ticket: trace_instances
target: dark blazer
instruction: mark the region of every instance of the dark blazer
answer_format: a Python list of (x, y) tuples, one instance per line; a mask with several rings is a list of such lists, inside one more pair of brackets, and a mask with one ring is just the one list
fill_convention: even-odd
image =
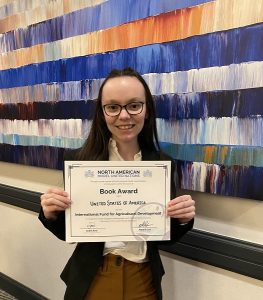
[[(82, 300), (85, 296), (96, 273), (103, 261), (104, 242), (89, 242), (87, 243), (78, 243), (71, 257), (62, 272), (61, 277), (67, 286), (64, 298), (66, 300)], [(178, 220), (174, 218), (171, 218), (171, 241), (147, 241), (147, 252), (152, 272), (153, 280), (156, 290), (157, 290), (158, 300), (162, 300), (161, 280), (164, 273), (164, 269), (160, 257), (158, 249), (158, 245), (176, 242), (178, 240), (189, 230), (193, 227), (193, 220), (187, 224), (183, 225), (179, 224)], [(65, 241), (65, 213), (63, 212), (59, 214), (58, 218), (54, 221), (47, 220), (44, 216), (42, 209), (40, 210), (39, 218), (43, 225), (60, 239)], [(155, 160), (167, 160), (172, 161), (171, 184), (171, 199), (175, 198), (176, 194), (174, 178), (174, 172), (175, 168), (174, 163), (169, 156), (161, 152), (147, 152), (142, 149), (142, 160), (150, 161)], [(69, 151), (65, 156), (65, 160), (75, 160), (76, 151)]]

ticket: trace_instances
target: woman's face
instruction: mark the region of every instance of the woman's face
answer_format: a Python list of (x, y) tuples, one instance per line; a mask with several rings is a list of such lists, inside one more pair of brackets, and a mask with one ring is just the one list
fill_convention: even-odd
[[(102, 104), (104, 115), (105, 120), (108, 128), (112, 135), (112, 137), (118, 144), (125, 143), (138, 143), (138, 135), (141, 131), (143, 127), (146, 116), (146, 106), (145, 91), (143, 86), (141, 82), (135, 77), (125, 76), (109, 79), (106, 83), (103, 88), (102, 95)], [(141, 112), (135, 115), (129, 114), (124, 107), (118, 116), (110, 116), (106, 114), (104, 105), (112, 104), (108, 108), (111, 114), (112, 111), (118, 110), (118, 107), (113, 104), (117, 104), (122, 106), (132, 103), (134, 103), (126, 108), (136, 112), (136, 109), (141, 105), (137, 102), (144, 102), (143, 107)]]

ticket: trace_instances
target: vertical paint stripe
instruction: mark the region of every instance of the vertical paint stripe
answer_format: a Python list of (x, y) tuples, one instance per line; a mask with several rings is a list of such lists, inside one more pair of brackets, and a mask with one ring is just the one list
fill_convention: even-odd
[(186, 189), (200, 191), (229, 196), (242, 197), (254, 199), (263, 200), (262, 186), (263, 182), (263, 168), (253, 167), (247, 167), (235, 166), (227, 167), (216, 165), (212, 165), (201, 163), (178, 161), (178, 167), (180, 174), (180, 178), (181, 188)]
[[(248, 61), (259, 61), (263, 60), (263, 53), (261, 50), (263, 47), (263, 24), (258, 24), (253, 26), (244, 28), (240, 28), (222, 33), (215, 33), (202, 36), (193, 37), (182, 41), (177, 41), (168, 43), (149, 45), (136, 48), (115, 51), (104, 54), (99, 54), (83, 57), (78, 57), (62, 60), (42, 63), (23, 67), (15, 69), (11, 69), (0, 72), (0, 88), (5, 88), (49, 82), (58, 82), (89, 79), (96, 79), (105, 77), (112, 68), (121, 68), (128, 66), (135, 68), (140, 74), (166, 72), (183, 71), (196, 68), (202, 68), (221, 65), (235, 64)], [(183, 60), (184, 53), (188, 53), (187, 59)], [(254, 47), (247, 47), (252, 44)]]

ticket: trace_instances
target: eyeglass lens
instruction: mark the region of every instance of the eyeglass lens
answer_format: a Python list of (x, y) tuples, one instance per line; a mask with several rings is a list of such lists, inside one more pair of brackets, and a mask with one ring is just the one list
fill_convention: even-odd
[(133, 114), (140, 114), (143, 108), (143, 102), (131, 102), (133, 103), (129, 103), (123, 106), (122, 106), (118, 104), (108, 104), (104, 105), (104, 109), (106, 114), (110, 116), (116, 116), (120, 114), (122, 109), (125, 108), (128, 113), (132, 115)]

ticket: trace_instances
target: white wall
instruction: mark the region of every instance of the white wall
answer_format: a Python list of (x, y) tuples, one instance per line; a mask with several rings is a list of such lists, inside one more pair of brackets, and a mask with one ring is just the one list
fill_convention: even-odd
[(263, 201), (231, 197), (226, 197), (198, 192), (180, 191), (180, 193), (190, 193), (196, 202), (196, 206), (197, 216), (195, 222), (195, 228), (198, 229), (239, 239), (263, 245), (263, 224), (262, 220), (263, 212)]
[(47, 231), (44, 228), (38, 219), (36, 214), (23, 209), (17, 208), (0, 202), (0, 218), (1, 222), (0, 231), (0, 271), (6, 275), (45, 296), (50, 299), (55, 300), (63, 299), (63, 296), (65, 287), (64, 283), (60, 280), (59, 276), (63, 268), (74, 249), (74, 245), (69, 245), (59, 240)]
[(12, 186), (26, 189), (39, 192), (45, 192), (49, 187), (54, 186), (58, 186), (63, 187), (63, 176), (61, 171), (34, 167), (20, 165), (9, 163), (0, 162), (0, 183)]
[(263, 300), (263, 282), (244, 276), (218, 268), (212, 266), (187, 259), (177, 256), (162, 252), (162, 258), (166, 272), (163, 283), (164, 300), (188, 300), (192, 299), (197, 300)]
[[(75, 245), (70, 245), (58, 240), (43, 227), (37, 218), (37, 214), (32, 212), (9, 205), (0, 202), (0, 271), (52, 300), (58, 300), (63, 299), (64, 289), (64, 284), (59, 277), (60, 273), (73, 250)], [(172, 255), (164, 252), (162, 256), (164, 262), (166, 273), (163, 283), (165, 296), (163, 300), (186, 300), (190, 299), (201, 300), (245, 300), (250, 299), (263, 300), (263, 282), (204, 264)], [(252, 200), (213, 196), (209, 194), (191, 192), (196, 202), (197, 209), (196, 228), (230, 236), (262, 244), (262, 228), (263, 202)], [(62, 174), (58, 171), (5, 163), (0, 163), (0, 183), (36, 191), (43, 192), (50, 186), (63, 186)]]

